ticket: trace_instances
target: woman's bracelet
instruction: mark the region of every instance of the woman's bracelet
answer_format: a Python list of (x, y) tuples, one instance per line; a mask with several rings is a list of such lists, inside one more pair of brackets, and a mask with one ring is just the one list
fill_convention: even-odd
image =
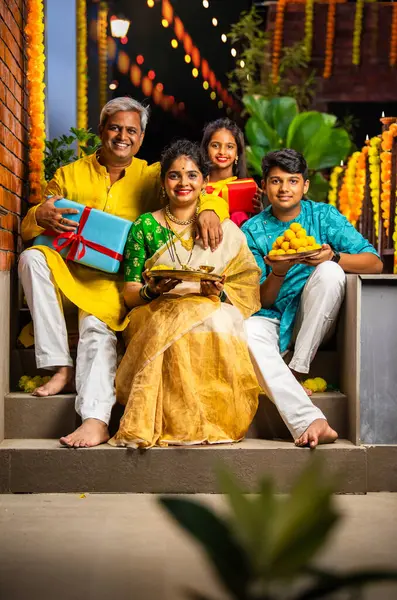
[(146, 302), (149, 302), (159, 297), (160, 295), (153, 292), (152, 292), (147, 284), (146, 284), (140, 288), (139, 292), (140, 298)]

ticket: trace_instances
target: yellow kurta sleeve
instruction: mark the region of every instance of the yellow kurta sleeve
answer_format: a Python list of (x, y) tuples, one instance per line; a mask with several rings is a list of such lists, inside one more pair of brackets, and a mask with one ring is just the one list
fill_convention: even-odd
[[(44, 229), (37, 224), (36, 217), (36, 211), (42, 203), (41, 203), (31, 207), (23, 220), (21, 226), (21, 234), (23, 241), (28, 241), (43, 233)], [(62, 195), (59, 179), (59, 171), (57, 171), (51, 181), (47, 185), (45, 192), (45, 197), (51, 195)]]
[(222, 222), (230, 217), (229, 212), (229, 207), (227, 202), (222, 198), (217, 195), (213, 194), (206, 194), (201, 200), (199, 212), (200, 213), (206, 210), (212, 210), (216, 213), (220, 220)]

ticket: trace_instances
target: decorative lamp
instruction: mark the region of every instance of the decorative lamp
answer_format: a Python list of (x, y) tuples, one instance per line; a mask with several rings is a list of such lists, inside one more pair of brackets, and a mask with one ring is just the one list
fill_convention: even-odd
[(130, 24), (130, 20), (122, 15), (112, 16), (110, 20), (111, 36), (118, 38), (123, 38), (127, 36), (128, 31)]

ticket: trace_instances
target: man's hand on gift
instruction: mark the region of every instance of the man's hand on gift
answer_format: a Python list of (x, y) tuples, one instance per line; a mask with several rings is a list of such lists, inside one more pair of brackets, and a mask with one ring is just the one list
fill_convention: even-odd
[(74, 209), (56, 208), (53, 204), (63, 196), (53, 196), (49, 198), (38, 207), (35, 214), (37, 224), (45, 229), (50, 229), (60, 233), (74, 231), (78, 226), (77, 222), (64, 218), (64, 214), (78, 214), (78, 210)]
[(204, 250), (210, 246), (212, 252), (216, 250), (222, 241), (223, 237), (223, 232), (219, 217), (217, 215), (213, 210), (203, 210), (198, 216), (195, 240), (202, 238)]

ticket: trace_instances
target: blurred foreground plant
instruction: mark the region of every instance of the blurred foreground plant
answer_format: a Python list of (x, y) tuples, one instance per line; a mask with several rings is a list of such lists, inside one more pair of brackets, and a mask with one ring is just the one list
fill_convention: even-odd
[[(232, 475), (224, 469), (219, 474), (220, 491), (225, 495), (230, 507), (229, 517), (220, 516), (207, 507), (193, 500), (163, 496), (160, 500), (162, 505), (176, 521), (201, 543), (216, 573), (231, 599), (240, 600), (313, 600), (323, 598), (335, 598), (341, 591), (345, 592), (344, 598), (357, 599), (361, 588), (366, 584), (389, 580), (397, 580), (397, 571), (368, 570), (348, 572), (342, 574), (318, 568), (313, 564), (316, 554), (323, 546), (339, 518), (334, 506), (333, 495), (335, 481), (324, 477), (322, 465), (318, 460), (313, 460), (304, 470), (298, 478), (289, 495), (276, 495), (274, 482), (268, 478), (261, 480), (256, 495), (246, 495)], [(198, 592), (188, 590), (188, 597), (194, 600), (215, 600)]]

